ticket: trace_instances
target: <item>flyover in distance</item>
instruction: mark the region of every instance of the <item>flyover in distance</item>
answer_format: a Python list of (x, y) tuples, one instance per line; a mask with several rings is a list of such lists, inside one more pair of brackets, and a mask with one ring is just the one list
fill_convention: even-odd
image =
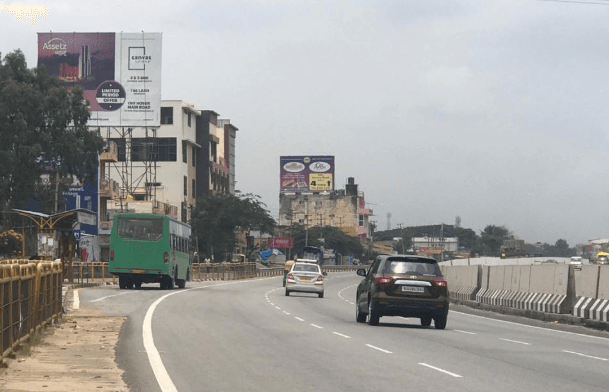
[(390, 390), (449, 391), (605, 391), (609, 365), (609, 339), (497, 319), (451, 310), (446, 330), (421, 327), (419, 320), (394, 317), (381, 318), (379, 327), (355, 322), (355, 288), (361, 279), (353, 272), (329, 273), (325, 283), (325, 299), (312, 294), (296, 293), (285, 297), (280, 277), (224, 282), (189, 283), (186, 289), (169, 292), (159, 290), (157, 286), (145, 285), (139, 290), (119, 291), (117, 286), (104, 286), (80, 290), (81, 305), (95, 305), (112, 313), (127, 315), (117, 347), (117, 363), (125, 371), (124, 378), (132, 391), (350, 391)]

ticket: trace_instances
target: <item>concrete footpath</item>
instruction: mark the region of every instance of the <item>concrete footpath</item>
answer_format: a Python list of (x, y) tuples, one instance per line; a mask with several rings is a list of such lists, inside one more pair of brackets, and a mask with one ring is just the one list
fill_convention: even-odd
[(58, 323), (43, 329), (39, 343), (31, 345), (29, 356), (26, 352), (28, 347), (23, 347), (15, 353), (14, 358), (5, 359), (3, 367), (0, 371), (0, 392), (30, 392), (39, 391), (74, 392), (97, 391), (124, 392), (129, 391), (121, 376), (122, 372), (115, 362), (115, 348), (121, 327), (125, 318), (106, 315), (96, 307), (81, 308), (75, 303), (72, 289), (68, 289), (64, 294), (66, 299), (65, 304), (66, 312)]

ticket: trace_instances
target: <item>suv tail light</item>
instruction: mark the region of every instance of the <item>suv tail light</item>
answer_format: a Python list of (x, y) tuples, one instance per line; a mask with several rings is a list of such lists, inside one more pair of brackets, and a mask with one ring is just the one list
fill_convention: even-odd
[(390, 276), (381, 275), (375, 277), (374, 282), (376, 284), (388, 284), (393, 282), (394, 278)]
[(115, 252), (113, 249), (110, 253), (110, 260), (112, 261), (114, 260), (114, 256)]
[(293, 282), (295, 281), (294, 276), (292, 273), (288, 273), (287, 276), (287, 280)]
[(163, 255), (163, 259), (164, 263), (167, 263), (168, 261), (168, 252), (164, 252)]
[(319, 275), (317, 279), (318, 282), (323, 281), (323, 276), (321, 275)]
[(439, 277), (435, 277), (434, 276), (433, 281), (436, 285), (436, 286), (443, 287), (447, 287), (447, 281), (444, 279)]

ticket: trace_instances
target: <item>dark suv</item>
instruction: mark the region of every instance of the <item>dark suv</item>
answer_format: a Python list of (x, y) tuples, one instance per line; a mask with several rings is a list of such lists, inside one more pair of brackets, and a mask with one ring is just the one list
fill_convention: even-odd
[(430, 327), (432, 318), (436, 329), (444, 329), (446, 325), (449, 306), (449, 296), (447, 284), (435, 259), (427, 257), (406, 255), (379, 255), (368, 270), (362, 269), (357, 270), (357, 274), (366, 278), (357, 286), (356, 301), (356, 320), (361, 323), (367, 320), (369, 325), (377, 325), (381, 316), (390, 316), (416, 317), (421, 319), (421, 325)]

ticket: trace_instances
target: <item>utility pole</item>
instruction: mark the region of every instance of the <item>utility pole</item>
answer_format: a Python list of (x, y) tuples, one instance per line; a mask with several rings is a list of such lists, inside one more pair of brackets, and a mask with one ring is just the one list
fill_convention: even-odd
[(401, 234), (402, 250), (402, 254), (405, 254), (405, 249), (404, 244), (405, 240), (404, 239), (403, 228), (403, 224), (401, 223), (399, 223), (398, 226), (400, 230)]

